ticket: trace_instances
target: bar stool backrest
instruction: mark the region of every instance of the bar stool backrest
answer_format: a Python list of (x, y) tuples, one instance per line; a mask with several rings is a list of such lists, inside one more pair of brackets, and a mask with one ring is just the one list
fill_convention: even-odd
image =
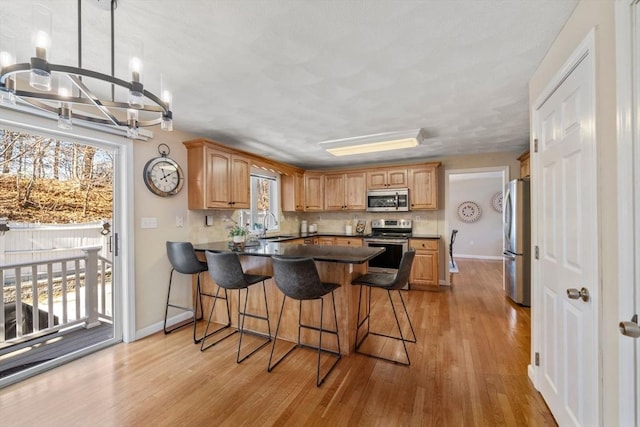
[(311, 258), (284, 258), (275, 256), (272, 257), (273, 265), (274, 279), (278, 288), (288, 297), (298, 300), (304, 300), (317, 299), (330, 292), (321, 282), (314, 260)]
[(206, 267), (196, 256), (193, 245), (189, 242), (173, 242), (167, 241), (166, 244), (167, 255), (171, 264), (173, 269), (183, 274), (195, 274), (206, 271)]
[(209, 268), (209, 274), (218, 286), (227, 289), (240, 289), (248, 287), (248, 285), (237, 253), (231, 252), (225, 252), (217, 253), (206, 251), (205, 254)]
[(391, 290), (395, 290), (400, 289), (406, 285), (409, 279), (412, 267), (413, 262), (415, 257), (415, 250), (410, 250), (405, 252), (404, 251), (395, 279), (388, 289)]

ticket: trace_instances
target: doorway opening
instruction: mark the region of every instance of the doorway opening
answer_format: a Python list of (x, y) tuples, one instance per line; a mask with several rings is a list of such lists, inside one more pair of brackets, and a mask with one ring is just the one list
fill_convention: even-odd
[(493, 167), (452, 170), (445, 171), (445, 234), (448, 240), (446, 243), (450, 249), (446, 254), (446, 263), (449, 274), (444, 275), (449, 286), (453, 275), (459, 271), (455, 258), (466, 258), (502, 261), (503, 244), (502, 221), (502, 193), (509, 179), (509, 166), (503, 166)]

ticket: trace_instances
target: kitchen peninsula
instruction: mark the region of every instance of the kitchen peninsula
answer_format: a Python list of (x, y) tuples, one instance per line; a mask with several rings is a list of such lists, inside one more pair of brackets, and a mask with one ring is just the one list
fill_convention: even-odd
[[(261, 240), (257, 246), (246, 246), (238, 252), (245, 273), (273, 275), (271, 257), (276, 255), (290, 257), (310, 257), (315, 260), (321, 280), (325, 282), (339, 283), (341, 287), (335, 291), (335, 295), (341, 351), (344, 355), (354, 351), (357, 322), (358, 298), (359, 287), (351, 285), (351, 281), (367, 272), (367, 261), (383, 252), (383, 248), (305, 245), (283, 242), (272, 242)], [(273, 330), (276, 324), (283, 295), (278, 289), (273, 279), (265, 281), (270, 320)], [(297, 338), (297, 317), (294, 310), (286, 310), (277, 338), (295, 342)], [(194, 245), (196, 252), (204, 260), (204, 251), (222, 252), (231, 250), (228, 242), (215, 242)], [(302, 321), (307, 324), (313, 324), (314, 319), (319, 319), (320, 304), (316, 301), (304, 302)], [(230, 292), (228, 296), (232, 324), (237, 327), (238, 292)], [(207, 273), (201, 275), (201, 285), (204, 293), (215, 293), (215, 284)], [(317, 344), (317, 332), (303, 331), (301, 341)], [(329, 304), (325, 304), (325, 328), (333, 328), (332, 315)], [(261, 299), (249, 297), (249, 311), (264, 310), (259, 303), (251, 304)], [(337, 343), (323, 337), (323, 346), (337, 351)], [(207, 297), (203, 302), (205, 315), (210, 311), (210, 302)], [(222, 323), (226, 323), (226, 313), (213, 320)], [(249, 292), (262, 292), (258, 287), (252, 287)], [(251, 319), (247, 318), (246, 326), (252, 330)], [(294, 304), (293, 299), (286, 304)]]

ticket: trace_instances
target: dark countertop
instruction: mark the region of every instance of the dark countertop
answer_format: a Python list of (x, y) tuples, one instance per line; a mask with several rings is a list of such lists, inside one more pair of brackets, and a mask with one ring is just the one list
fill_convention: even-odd
[[(288, 257), (310, 257), (317, 261), (333, 262), (353, 264), (361, 264), (373, 258), (384, 251), (384, 248), (372, 247), (326, 246), (320, 245), (302, 245), (283, 242), (272, 242), (261, 240), (257, 246), (247, 246), (243, 249), (234, 251), (241, 255), (270, 257), (276, 255)], [(231, 251), (228, 241), (198, 244), (194, 245), (196, 252), (210, 251), (215, 252), (222, 252)]]
[(364, 237), (364, 234), (358, 234), (354, 233), (350, 234), (347, 234), (343, 232), (317, 232), (313, 233), (291, 233), (286, 235), (295, 236), (291, 239), (299, 238), (316, 237), (345, 237), (360, 238)]
[[(283, 237), (279, 237), (276, 235), (266, 239), (276, 239), (280, 242), (285, 242), (291, 240), (302, 238), (317, 237), (336, 237), (359, 238), (363, 238), (367, 236), (366, 234), (347, 234), (343, 232), (318, 232), (314, 233), (283, 233)], [(441, 235), (413, 233), (411, 238), (416, 239), (441, 239)]]
[(437, 240), (441, 239), (441, 236), (437, 235), (427, 234), (421, 234), (413, 233), (411, 237), (409, 238), (414, 239), (437, 239)]

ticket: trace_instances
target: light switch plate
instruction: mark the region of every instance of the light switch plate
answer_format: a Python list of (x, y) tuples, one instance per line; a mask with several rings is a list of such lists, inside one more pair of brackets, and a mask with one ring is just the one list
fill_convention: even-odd
[(142, 217), (141, 220), (141, 228), (146, 229), (158, 228), (157, 227), (157, 218), (155, 217)]

